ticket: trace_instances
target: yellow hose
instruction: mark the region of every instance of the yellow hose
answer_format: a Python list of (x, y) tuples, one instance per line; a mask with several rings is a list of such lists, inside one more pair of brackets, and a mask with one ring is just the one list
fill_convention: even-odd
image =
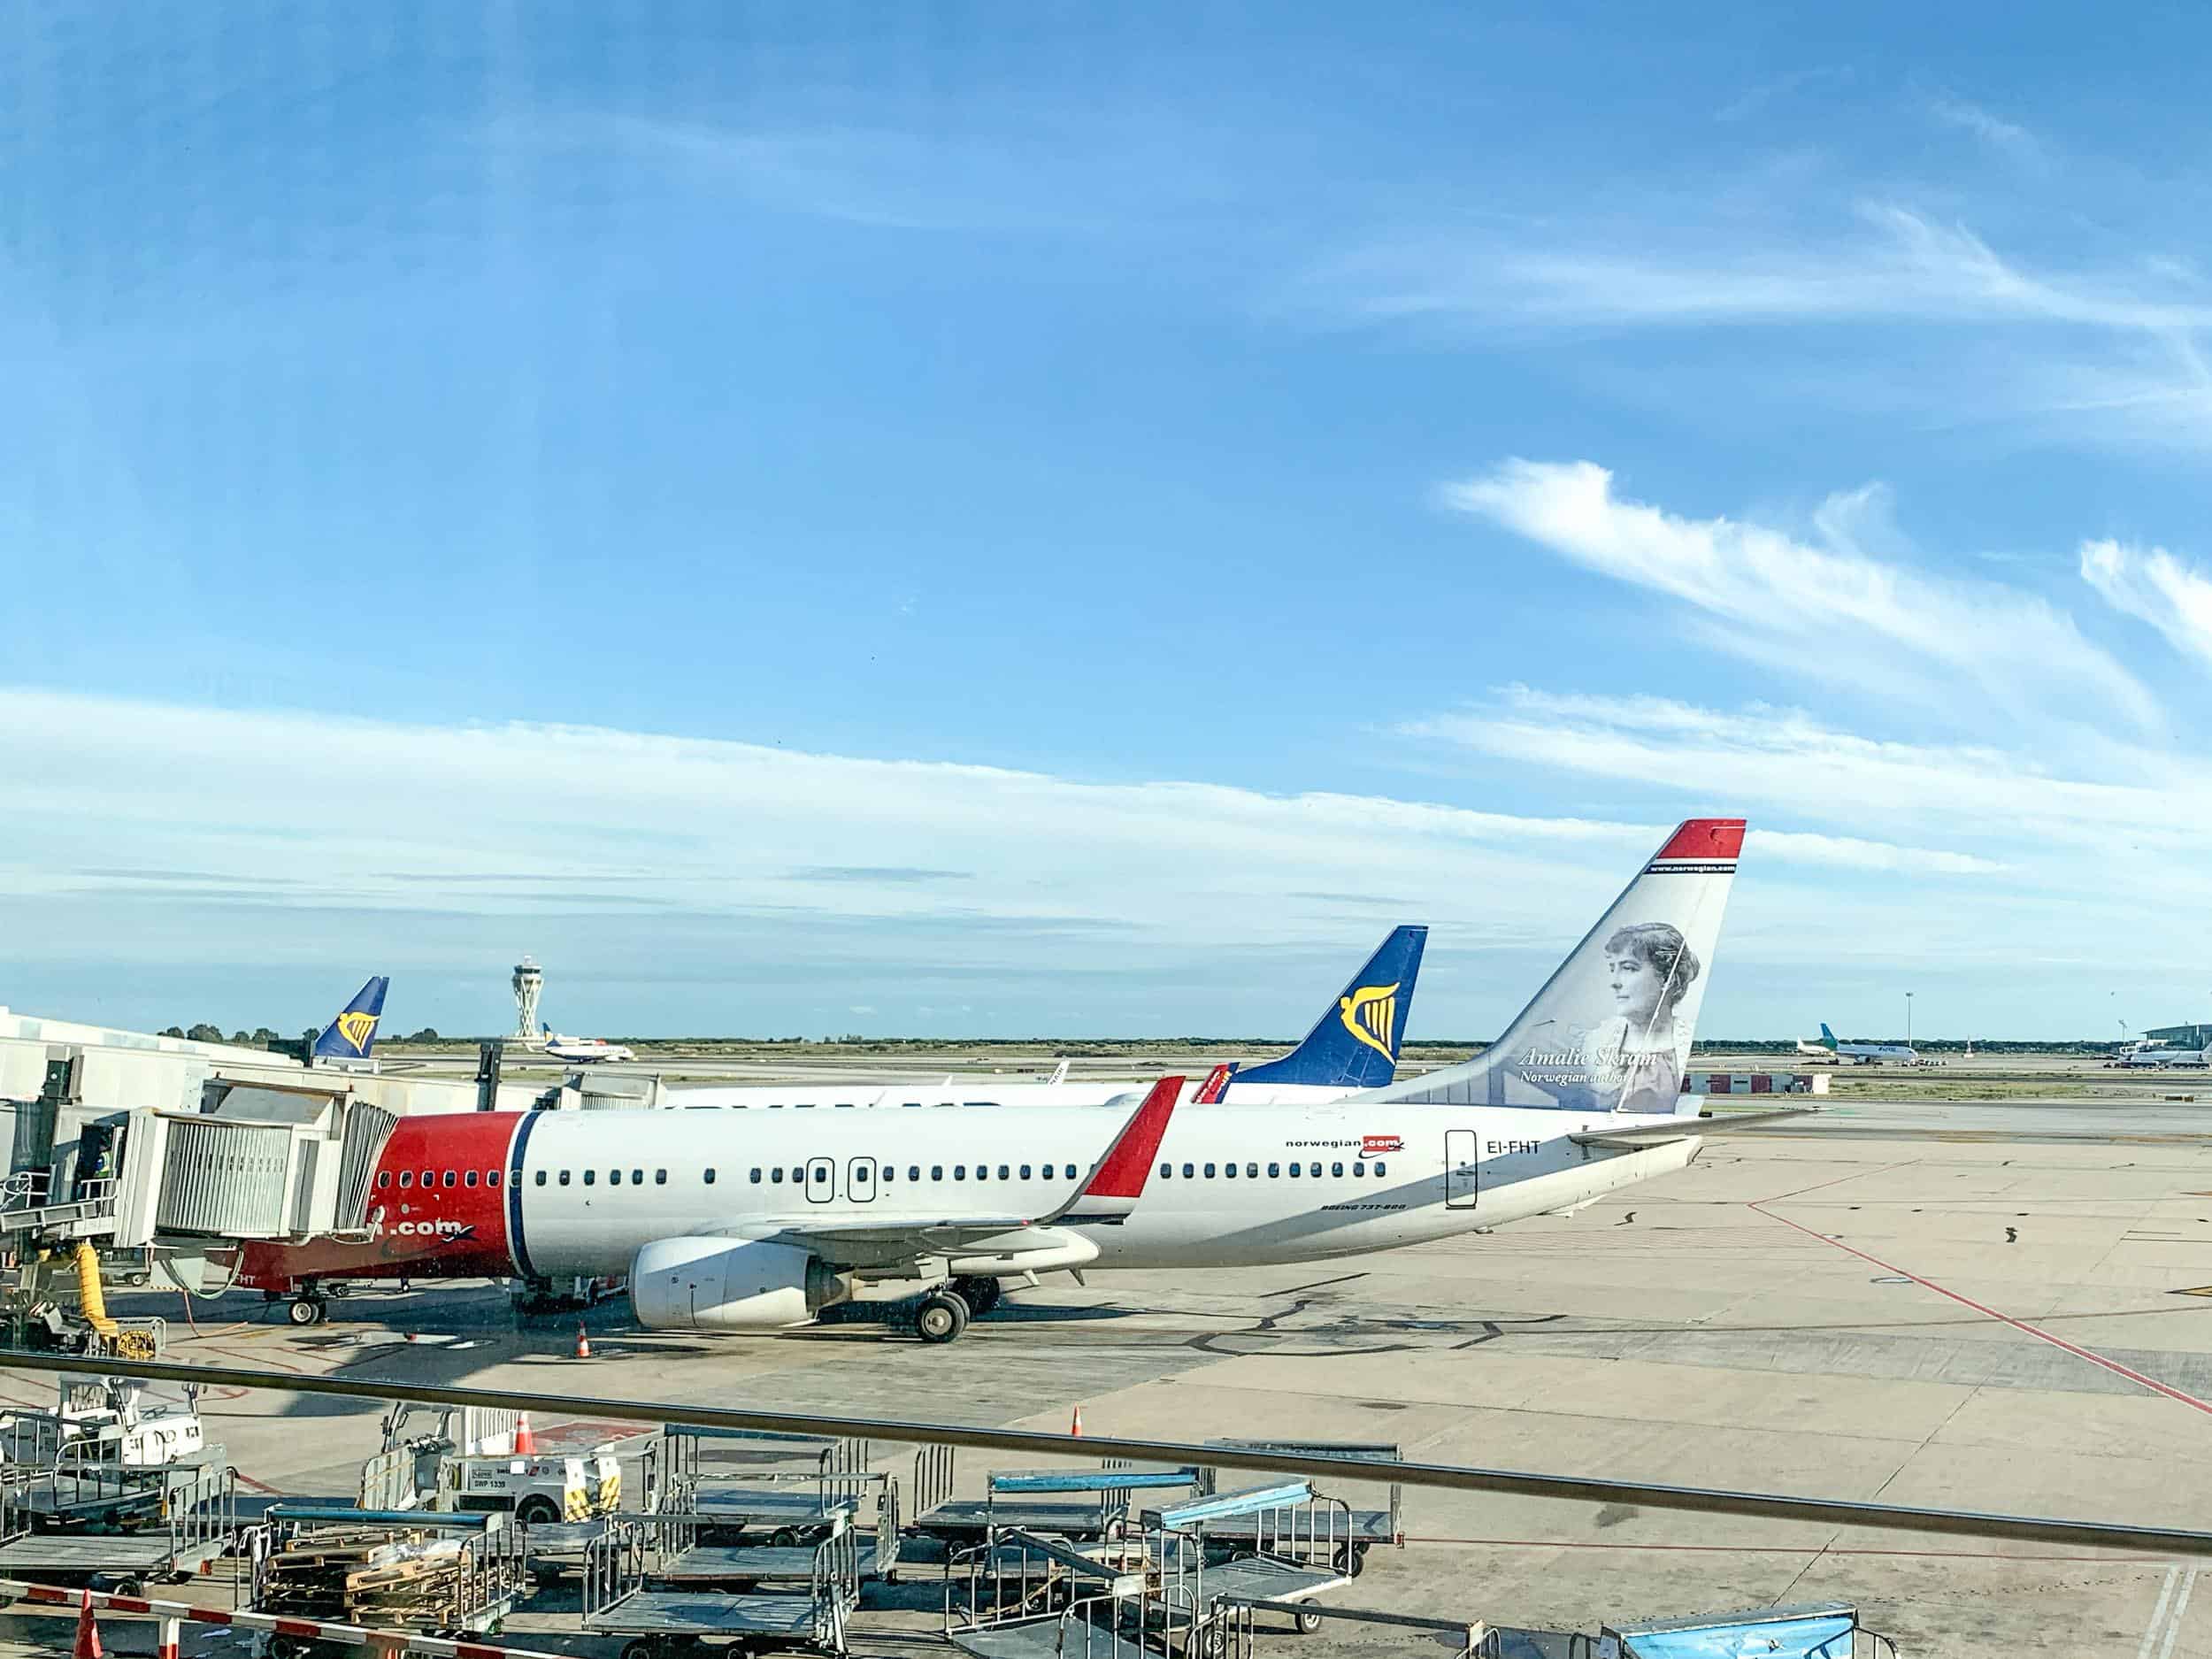
[(81, 1241), (77, 1246), (75, 1260), (80, 1292), (81, 1316), (100, 1336), (111, 1339), (119, 1335), (119, 1326), (106, 1312), (97, 1251), (89, 1241)]

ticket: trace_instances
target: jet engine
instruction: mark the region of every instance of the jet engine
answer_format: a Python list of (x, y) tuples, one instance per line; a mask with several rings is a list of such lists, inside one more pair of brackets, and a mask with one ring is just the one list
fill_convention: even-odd
[(719, 1332), (771, 1331), (804, 1325), (824, 1308), (849, 1299), (849, 1286), (807, 1250), (792, 1245), (711, 1237), (684, 1237), (655, 1241), (641, 1248), (633, 1261), (629, 1283), (634, 1310), (641, 1324), (650, 1329)]

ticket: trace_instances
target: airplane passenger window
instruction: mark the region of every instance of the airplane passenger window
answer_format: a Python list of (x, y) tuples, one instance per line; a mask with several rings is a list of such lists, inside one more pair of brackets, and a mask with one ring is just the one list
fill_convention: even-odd
[(426, 1170), (421, 1171), (420, 1185), (425, 1187), (431, 1187), (434, 1183), (434, 1171)]
[(635, 1185), (643, 1184), (643, 1172), (641, 1169), (634, 1168), (631, 1172), (632, 1184)]
[(980, 1164), (977, 1166), (976, 1178), (978, 1181), (987, 1181), (989, 1178), (989, 1165)]
[(488, 1187), (496, 1188), (501, 1185), (501, 1178), (500, 1171), (495, 1170), (487, 1172), (486, 1182)]
[(610, 1185), (622, 1185), (622, 1171), (618, 1168), (610, 1171)]
[(1228, 1179), (1234, 1179), (1239, 1171), (1237, 1166), (1233, 1162), (1230, 1162), (1224, 1166), (1224, 1176)]
[(588, 1168), (582, 1171), (582, 1179), (583, 1185), (589, 1187), (595, 1184), (595, 1170)]
[(1159, 1174), (1164, 1179), (1172, 1178), (1172, 1164), (1164, 1162), (1159, 1165)]
[(403, 1188), (407, 1188), (411, 1187), (413, 1180), (413, 1171), (403, 1171), (400, 1175), (399, 1186)]
[(1245, 1171), (1248, 1178), (1255, 1179), (1258, 1177), (1259, 1170), (1256, 1162), (1247, 1163)]
[(391, 1176), (389, 1171), (380, 1171), (378, 1177), (377, 1185), (380, 1189), (388, 1188), (391, 1182)]
[(1019, 1166), (1019, 1175), (1021, 1179), (1032, 1179), (1033, 1172), (1032, 1166), (1026, 1163)]
[(1208, 1179), (1215, 1178), (1217, 1171), (1217, 1165), (1212, 1163), (1207, 1163), (1204, 1166), (1204, 1174)]
[(1002, 1181), (1010, 1179), (1010, 1169), (1008, 1165), (1000, 1164), (997, 1171), (997, 1179)]
[(1182, 1177), (1187, 1179), (1194, 1178), (1195, 1172), (1194, 1164), (1186, 1162), (1182, 1166)]
[(1064, 1168), (1066, 1179), (1075, 1179), (1078, 1174), (1077, 1165), (1070, 1164)]
[(1278, 1179), (1280, 1174), (1280, 1169), (1279, 1164), (1271, 1162), (1268, 1166), (1268, 1175), (1270, 1179)]
[(716, 1180), (716, 1170), (710, 1165), (703, 1170), (703, 1182), (707, 1185), (714, 1185)]
[(1333, 1175), (1336, 1177), (1342, 1177), (1344, 1173), (1344, 1167), (1341, 1162), (1333, 1163), (1332, 1171)]
[(791, 1179), (795, 1184), (802, 1183), (804, 1179), (804, 1167), (801, 1166), (794, 1166), (791, 1171)]
[(751, 1184), (761, 1184), (763, 1178), (763, 1172), (760, 1167), (755, 1166), (750, 1170), (749, 1179)]
[(1356, 1177), (1363, 1177), (1366, 1173), (1366, 1167), (1363, 1162), (1356, 1162), (1353, 1165), (1353, 1174)]
[(1302, 1173), (1302, 1163), (1294, 1162), (1288, 1165), (1288, 1175), (1292, 1178), (1299, 1178)]
[(474, 1169), (465, 1172), (464, 1183), (465, 1187), (473, 1188), (479, 1185), (479, 1173)]
[(921, 1178), (920, 1167), (910, 1165), (907, 1179), (910, 1181), (919, 1181)]
[(545, 1185), (545, 1172), (542, 1169), (538, 1171), (538, 1185), (541, 1187)]
[(956, 1181), (964, 1181), (965, 1178), (965, 1168), (964, 1164), (954, 1166), (953, 1179)]
[(655, 1172), (655, 1184), (658, 1186), (666, 1184), (669, 1171), (664, 1168), (657, 1168)]
[(784, 1172), (781, 1166), (776, 1166), (771, 1170), (771, 1180), (772, 1184), (782, 1184), (784, 1178)]
[(941, 1181), (944, 1179), (943, 1166), (938, 1165), (931, 1167), (930, 1179), (933, 1181)]
[(558, 1173), (558, 1185), (565, 1187), (571, 1184), (571, 1171), (564, 1168)]
[(885, 1183), (894, 1182), (896, 1178), (896, 1166), (887, 1163), (881, 1167), (880, 1180)]
[(1382, 1177), (1387, 1172), (1385, 1163), (1379, 1160), (1374, 1164), (1373, 1171), (1377, 1177)]

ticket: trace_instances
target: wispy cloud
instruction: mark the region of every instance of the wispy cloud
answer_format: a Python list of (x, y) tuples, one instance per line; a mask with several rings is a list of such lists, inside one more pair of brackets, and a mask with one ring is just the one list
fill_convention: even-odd
[(1847, 64), (1801, 68), (1755, 83), (1715, 111), (1714, 119), (1724, 124), (1740, 121), (1809, 87), (1824, 83), (1847, 84), (1854, 79), (1854, 68)]
[(1941, 95), (1931, 100), (1928, 111), (1936, 120), (1967, 133), (1986, 146), (2017, 160), (2035, 160), (2040, 158), (2041, 148), (2034, 134), (2024, 127), (2001, 118), (1972, 102), (1949, 95)]
[(2140, 549), (2111, 540), (2084, 541), (2079, 550), (2079, 568), (2082, 577), (2112, 606), (2152, 626), (2178, 650), (2212, 667), (2212, 575), (2160, 547)]
[(2078, 718), (2082, 701), (2147, 726), (2158, 716), (2153, 699), (2131, 674), (2081, 634), (2072, 619), (2040, 598), (1998, 584), (1945, 580), (1873, 554), (1867, 542), (1892, 540), (1882, 492), (1868, 489), (1832, 497), (1813, 518), (1817, 543), (1777, 528), (1722, 518), (1688, 518), (1615, 494), (1613, 474), (1590, 461), (1563, 464), (1513, 460), (1486, 474), (1445, 488), (1448, 505), (1493, 522), (1587, 570), (1671, 597), (1710, 620), (1704, 635), (1710, 644), (1762, 662), (1784, 655), (1799, 668), (1868, 688), (1910, 694), (1925, 687), (1933, 672), (2010, 708), (2065, 709)]

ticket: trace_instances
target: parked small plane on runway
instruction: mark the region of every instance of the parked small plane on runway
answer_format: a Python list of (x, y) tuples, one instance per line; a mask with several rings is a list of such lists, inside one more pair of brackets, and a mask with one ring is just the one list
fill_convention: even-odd
[(1916, 1049), (1906, 1045), (1840, 1042), (1825, 1022), (1821, 1025), (1821, 1038), (1816, 1041), (1799, 1040), (1796, 1046), (1798, 1053), (1814, 1057), (1851, 1061), (1861, 1064), (1917, 1064), (1920, 1057)]
[(319, 1318), (316, 1276), (512, 1274), (528, 1280), (627, 1272), (638, 1320), (653, 1329), (764, 1333), (803, 1325), (864, 1285), (888, 1282), (922, 1291), (914, 1325), (925, 1341), (949, 1341), (998, 1300), (1002, 1279), (1098, 1266), (1183, 1269), (1310, 1262), (1411, 1245), (1586, 1205), (1606, 1193), (1687, 1165), (1717, 1121), (1701, 1119), (1682, 1081), (1745, 829), (1742, 819), (1704, 819), (1679, 826), (1496, 1042), (1467, 1064), (1325, 1103), (1273, 1108), (1179, 1104), (1182, 1079), (1162, 1079), (1132, 1114), (1093, 1107), (949, 1106), (703, 1115), (668, 1110), (482, 1112), (402, 1119), (381, 1154), (373, 1201), (375, 1240), (248, 1251), (247, 1282), (302, 1288), (295, 1320)]

